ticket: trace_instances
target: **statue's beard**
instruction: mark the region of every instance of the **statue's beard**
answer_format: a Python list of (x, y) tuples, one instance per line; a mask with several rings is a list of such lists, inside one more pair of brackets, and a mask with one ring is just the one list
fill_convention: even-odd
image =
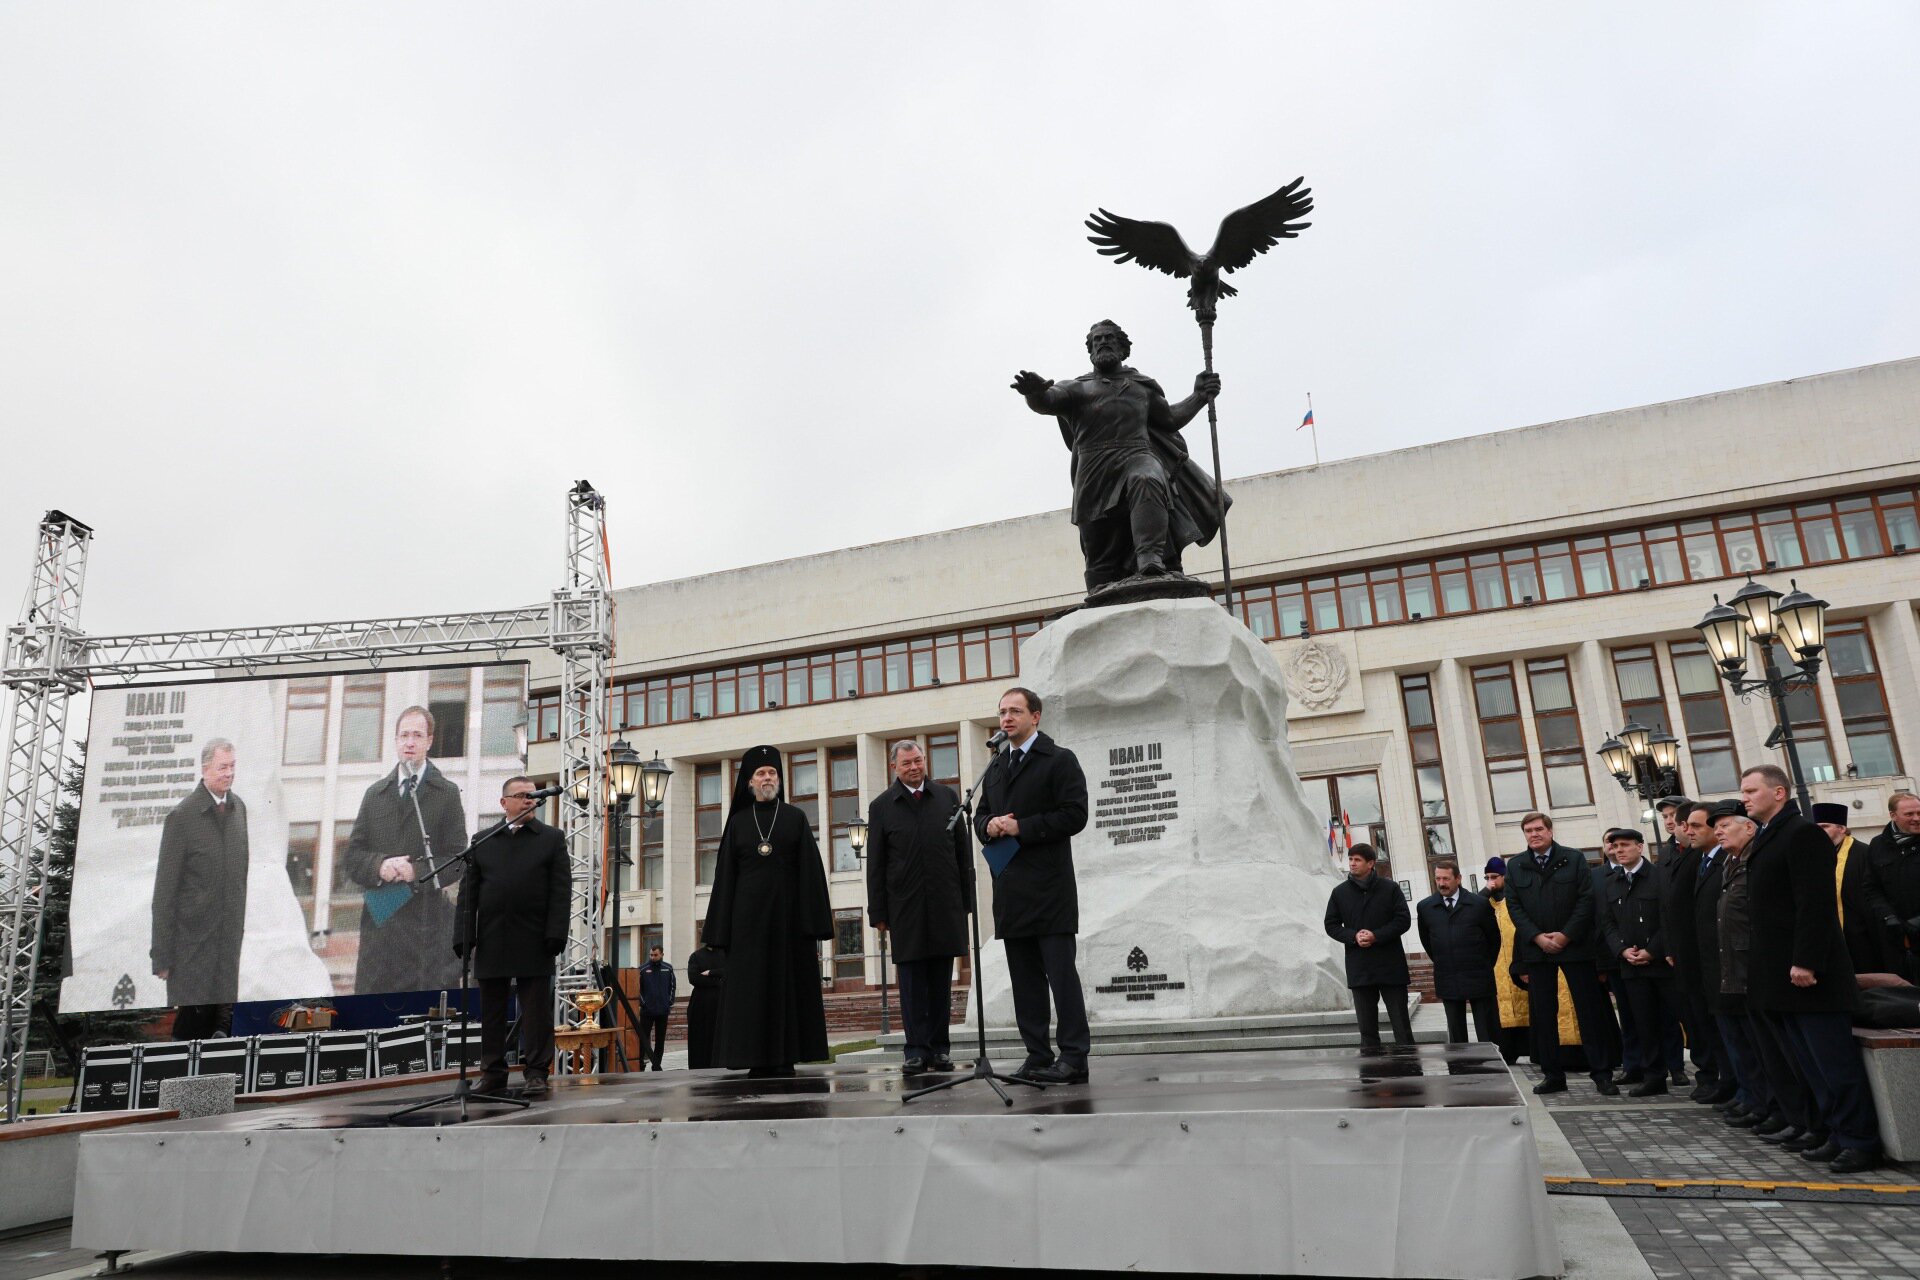
[(778, 782), (753, 782), (749, 784), (756, 801), (767, 802), (775, 799), (778, 789)]
[(1124, 357), (1118, 348), (1096, 348), (1091, 353), (1094, 367), (1103, 372), (1110, 372), (1120, 367)]

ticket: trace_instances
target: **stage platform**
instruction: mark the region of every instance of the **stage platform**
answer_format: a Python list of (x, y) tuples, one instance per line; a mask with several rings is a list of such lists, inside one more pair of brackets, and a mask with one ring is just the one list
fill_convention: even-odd
[(892, 1066), (805, 1066), (793, 1080), (756, 1080), (717, 1071), (554, 1079), (553, 1096), (528, 1110), (477, 1107), (471, 1123), (451, 1125), (452, 1109), (391, 1124), (386, 1113), (445, 1086), (415, 1086), (84, 1136), (81, 1143), (72, 1240), (87, 1248), (928, 1265), (1259, 1274), (1494, 1278), (1558, 1275), (1561, 1264), (1526, 1108), (1513, 1077), (1490, 1045), (1419, 1045), (1367, 1054), (1341, 1049), (1100, 1057), (1090, 1084), (1037, 1091), (1014, 1086), (1011, 1110), (978, 1081), (904, 1105), (906, 1083)]

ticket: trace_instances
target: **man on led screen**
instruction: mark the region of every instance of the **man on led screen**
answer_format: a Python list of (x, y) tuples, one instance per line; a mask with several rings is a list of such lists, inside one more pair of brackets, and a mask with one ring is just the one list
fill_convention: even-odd
[[(354, 990), (356, 994), (450, 989), (458, 985), (460, 967), (450, 951), (454, 922), (453, 900), (463, 870), (459, 863), (438, 867), (466, 847), (464, 810), (460, 790), (430, 761), (435, 721), (426, 707), (406, 707), (395, 723), (396, 766), (364, 793), (345, 856), (346, 873), (365, 890), (384, 891), (362, 911)], [(413, 892), (396, 911), (378, 899), (392, 896), (391, 886), (408, 886)]]
[(152, 972), (167, 983), (168, 1003), (176, 1007), (174, 1038), (188, 1040), (223, 1034), (238, 992), (240, 960), (246, 913), (249, 849), (246, 806), (231, 790), (236, 771), (236, 752), (231, 740), (210, 738), (200, 751), (200, 784), (168, 814), (163, 826), (152, 904), (151, 951)]

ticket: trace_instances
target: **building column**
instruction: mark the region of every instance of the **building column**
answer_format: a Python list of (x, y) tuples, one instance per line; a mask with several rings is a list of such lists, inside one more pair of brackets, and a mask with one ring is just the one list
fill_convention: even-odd
[(681, 962), (694, 950), (695, 899), (695, 763), (682, 757), (667, 761), (673, 770), (661, 814), (662, 832), (662, 877), (660, 918), (663, 941), (669, 960), (679, 957)]
[[(966, 789), (979, 776), (991, 759), (985, 744), (992, 730), (971, 721), (963, 721), (954, 726), (958, 737), (960, 768), (960, 790), (963, 797)], [(975, 869), (975, 900), (980, 906), (981, 937), (984, 941), (993, 935), (991, 905), (992, 881), (991, 874), (976, 849), (973, 861)], [(976, 794), (976, 803), (982, 798)]]
[[(1624, 793), (1593, 750), (1624, 721), (1624, 711), (1604, 673), (1612, 658), (1605, 647), (1596, 640), (1582, 641), (1571, 661), (1581, 713), (1580, 718), (1590, 783), (1595, 798), (1596, 816), (1604, 829), (1620, 826), (1640, 827), (1638, 796)], [(1651, 641), (1658, 666), (1659, 644)], [(1674, 717), (1672, 707), (1668, 707), (1669, 718)]]
[(1867, 619), (1903, 772), (1909, 778), (1920, 771), (1920, 689), (1911, 677), (1920, 670), (1920, 626), (1911, 603), (1902, 599), (1870, 615)]
[(1466, 674), (1457, 659), (1443, 658), (1433, 672), (1431, 683), (1437, 727), (1442, 743), (1442, 766), (1448, 790), (1449, 812), (1457, 855), (1483, 866), (1486, 858), (1501, 851), (1493, 821), (1489, 791), (1485, 781), (1477, 715), (1466, 685)]
[[(879, 795), (888, 784), (887, 736), (876, 734), (860, 734), (855, 739), (860, 795), (860, 812), (864, 816), (871, 801)], [(863, 965), (864, 980), (869, 987), (877, 987), (887, 981), (887, 974), (881, 964), (879, 940), (865, 909), (863, 896), (862, 904), (864, 960)]]

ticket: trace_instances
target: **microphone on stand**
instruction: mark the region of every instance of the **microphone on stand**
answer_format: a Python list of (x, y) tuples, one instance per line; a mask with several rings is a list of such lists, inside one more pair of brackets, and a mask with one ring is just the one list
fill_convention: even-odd
[(989, 751), (1000, 751), (1006, 749), (1009, 743), (1009, 736), (1005, 730), (997, 730), (989, 739), (986, 745)]
[(560, 795), (567, 791), (568, 787), (559, 783), (555, 783), (524, 794), (524, 798), (531, 800), (539, 800)]

